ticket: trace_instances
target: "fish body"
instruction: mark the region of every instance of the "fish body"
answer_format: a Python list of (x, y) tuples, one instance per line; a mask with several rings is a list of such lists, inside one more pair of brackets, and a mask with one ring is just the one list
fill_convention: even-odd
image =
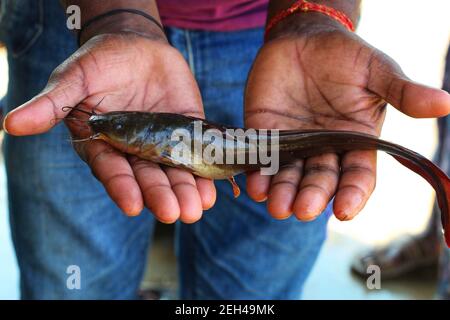
[[(442, 223), (445, 231), (447, 245), (450, 247), (450, 180), (447, 175), (429, 160), (421, 155), (401, 146), (367, 134), (345, 131), (313, 130), (296, 130), (278, 131), (276, 140), (272, 133), (262, 130), (248, 136), (246, 140), (238, 140), (228, 132), (240, 129), (227, 127), (198, 118), (168, 113), (126, 112), (112, 112), (100, 115), (93, 115), (89, 118), (88, 123), (96, 139), (102, 139), (124, 153), (132, 154), (144, 159), (165, 165), (186, 169), (196, 175), (212, 179), (230, 179), (237, 195), (238, 189), (234, 183), (233, 176), (247, 171), (258, 170), (269, 165), (258, 161), (239, 163), (226, 161), (226, 154), (232, 154), (235, 160), (240, 153), (247, 159), (255, 159), (255, 153), (259, 154), (262, 145), (269, 151), (276, 144), (280, 168), (297, 160), (327, 153), (343, 153), (354, 150), (379, 150), (387, 152), (402, 164), (426, 179), (434, 187), (441, 212)], [(213, 163), (205, 161), (204, 152), (212, 148), (220, 151), (223, 161)], [(173, 151), (181, 145), (191, 152), (189, 157), (175, 157)], [(206, 142), (203, 136), (196, 133), (200, 125), (201, 132), (210, 131), (216, 133), (215, 138)], [(192, 137), (189, 141), (175, 138), (174, 131)], [(233, 144), (225, 144), (224, 140), (232, 140)]]

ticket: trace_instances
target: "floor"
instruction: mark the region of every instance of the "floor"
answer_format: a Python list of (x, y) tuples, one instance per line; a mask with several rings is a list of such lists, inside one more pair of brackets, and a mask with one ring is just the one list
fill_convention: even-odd
[[(332, 231), (305, 286), (303, 299), (354, 299), (358, 300), (397, 299), (433, 299), (436, 285), (436, 272), (432, 269), (428, 269), (423, 272), (407, 275), (398, 280), (381, 282), (381, 288), (372, 290), (368, 289), (365, 281), (353, 275), (350, 271), (349, 265), (353, 255), (368, 247), (356, 239)], [(148, 260), (149, 267), (142, 283), (142, 288), (163, 289), (163, 298), (170, 298), (176, 296), (177, 280), (176, 258), (173, 251), (172, 230), (169, 226), (158, 225), (155, 243)]]
[[(305, 288), (304, 299), (428, 299), (433, 297), (436, 282), (433, 277), (418, 276), (391, 283), (381, 283), (381, 290), (367, 290), (365, 283), (353, 277), (348, 270), (351, 258), (362, 249), (385, 242), (405, 232), (412, 233), (418, 232), (425, 226), (433, 199), (432, 189), (419, 177), (411, 173), (386, 155), (379, 154), (377, 189), (364, 210), (353, 222), (339, 222), (333, 218), (329, 225), (329, 237)], [(423, 16), (421, 0), (400, 0), (393, 2), (388, 0), (364, 1), (363, 12), (358, 32), (365, 40), (388, 54), (400, 63), (406, 74), (417, 81), (437, 87), (441, 85), (444, 55), (447, 48), (450, 32), (450, 22), (448, 18), (450, 3), (446, 0), (431, 0), (427, 2), (428, 7), (441, 8)], [(382, 137), (410, 148), (428, 157), (432, 156), (436, 143), (436, 129), (434, 120), (419, 120), (405, 117), (393, 108), (389, 109)], [(17, 286), (18, 278), (17, 266), (11, 244), (6, 209), (5, 174), (0, 160), (0, 299), (17, 299), (19, 295)], [(156, 240), (150, 259), (150, 272), (145, 276), (144, 286), (161, 286), (176, 289), (176, 273), (171, 238), (166, 235), (171, 232), (163, 232)], [(0, 95), (5, 91), (7, 80), (5, 53), (0, 51)], [(406, 10), (408, 14), (398, 15)], [(382, 16), (383, 23), (379, 23)]]
[[(10, 233), (8, 227), (6, 190), (5, 185), (5, 174), (3, 164), (0, 167), (0, 299), (16, 299), (19, 297), (18, 280), (18, 274), (17, 265), (10, 237)], [(1, 165), (3, 162), (1, 159)]]
[[(0, 299), (17, 299), (19, 296), (19, 290), (18, 286), (19, 278), (17, 265), (12, 245), (9, 228), (7, 209), (6, 176), (3, 161), (3, 156), (0, 149)], [(0, 47), (0, 98), (6, 92), (7, 78), (7, 71), (6, 56), (4, 50)], [(0, 133), (0, 146), (3, 135), (3, 133)]]

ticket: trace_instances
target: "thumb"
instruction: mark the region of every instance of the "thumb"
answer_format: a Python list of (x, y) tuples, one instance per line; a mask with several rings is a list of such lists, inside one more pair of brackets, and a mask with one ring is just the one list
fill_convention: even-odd
[(374, 56), (369, 66), (369, 70), (368, 89), (381, 97), (387, 102), (405, 114), (417, 118), (426, 118), (446, 116), (450, 113), (450, 95), (445, 91), (433, 88), (411, 81), (403, 72), (397, 63), (389, 57), (382, 53), (379, 53)]
[(7, 133), (17, 136), (30, 135), (43, 133), (49, 130), (53, 127), (63, 118), (68, 114), (61, 109), (65, 106), (75, 106), (87, 97), (87, 86), (84, 80), (82, 69), (78, 68), (75, 62), (66, 64), (64, 63), (53, 72), (44, 90), (32, 99), (7, 114), (3, 121), (3, 127)]

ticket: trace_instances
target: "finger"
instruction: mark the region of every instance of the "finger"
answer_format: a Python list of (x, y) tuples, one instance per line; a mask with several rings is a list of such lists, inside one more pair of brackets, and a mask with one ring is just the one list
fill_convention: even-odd
[(309, 221), (314, 219), (322, 213), (333, 196), (336, 190), (339, 179), (339, 160), (337, 154), (325, 154), (320, 156), (310, 158), (305, 161), (303, 177), (299, 189), (293, 208), (294, 213), (299, 220), (305, 221)]
[(247, 173), (247, 183), (246, 181), (247, 188), (247, 192), (250, 198), (257, 202), (261, 202), (265, 201), (268, 197), (270, 186), (271, 177), (269, 176), (261, 175), (260, 171), (256, 171)]
[(362, 210), (373, 191), (376, 183), (376, 151), (353, 151), (347, 153), (342, 157), (341, 164), (341, 176), (334, 202), (334, 212), (336, 217), (341, 220), (349, 220), (353, 218)]
[(400, 111), (410, 116), (418, 118), (437, 117), (444, 116), (450, 113), (450, 95), (444, 91), (419, 84), (408, 79), (396, 62), (387, 56), (380, 53), (373, 59), (369, 67), (370, 74), (368, 84), (369, 89), (377, 94)]
[(194, 178), (192, 174), (184, 170), (166, 167), (164, 170), (170, 182), (171, 187), (178, 201), (180, 209), (180, 220), (185, 223), (193, 223), (199, 220), (202, 214), (202, 201)]
[(272, 179), (270, 187), (267, 206), (270, 214), (277, 219), (285, 219), (292, 215), (293, 210), (293, 206), (297, 193), (303, 170), (303, 161), (297, 161), (297, 162), (289, 166), (280, 169), (280, 170)]
[(214, 182), (213, 180), (197, 177), (195, 179), (197, 187), (199, 193), (201, 198), (202, 206), (203, 210), (207, 210), (211, 208), (214, 204), (216, 200), (216, 191), (215, 187)]
[(9, 134), (18, 136), (38, 134), (48, 131), (57, 123), (56, 119), (60, 119), (68, 114), (61, 109), (65, 106), (75, 106), (87, 97), (87, 90), (80, 69), (69, 66), (63, 64), (54, 71), (45, 89), (35, 97), (9, 113), (5, 117), (3, 123), (4, 128)]
[(177, 221), (180, 215), (180, 210), (177, 198), (172, 190), (169, 180), (164, 172), (159, 165), (136, 157), (128, 157), (129, 161), (143, 196), (145, 205), (154, 215), (156, 219), (163, 223), (173, 223)]
[(126, 215), (133, 216), (137, 215), (143, 210), (143, 201), (140, 189), (129, 163), (125, 157), (107, 144), (100, 141), (94, 141), (84, 145), (85, 158), (93, 173), (103, 185), (111, 198)]

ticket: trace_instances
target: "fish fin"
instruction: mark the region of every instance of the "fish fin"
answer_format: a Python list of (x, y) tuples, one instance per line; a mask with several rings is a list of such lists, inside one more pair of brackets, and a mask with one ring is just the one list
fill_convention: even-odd
[(240, 193), (240, 189), (235, 180), (234, 177), (230, 177), (229, 179), (228, 177), (228, 180), (231, 184), (232, 185), (233, 193), (235, 198), (239, 197)]

